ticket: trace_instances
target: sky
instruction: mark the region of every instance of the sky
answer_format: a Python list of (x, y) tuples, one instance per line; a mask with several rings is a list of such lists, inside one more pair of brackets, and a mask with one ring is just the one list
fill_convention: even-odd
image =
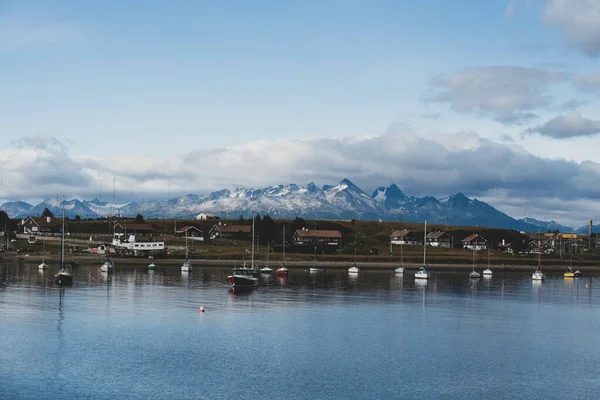
[(217, 189), (296, 183), (334, 184), (347, 177), (367, 192), (395, 182), (407, 195), (441, 197), (458, 192), (485, 201), (516, 218), (527, 216), (574, 226), (584, 225), (591, 216), (600, 220), (600, 77), (600, 0), (444, 0), (194, 1), (0, 1), (0, 150), (1, 202), (12, 200), (38, 201), (59, 194), (90, 199), (114, 189), (121, 198), (145, 199), (188, 194), (206, 194)]

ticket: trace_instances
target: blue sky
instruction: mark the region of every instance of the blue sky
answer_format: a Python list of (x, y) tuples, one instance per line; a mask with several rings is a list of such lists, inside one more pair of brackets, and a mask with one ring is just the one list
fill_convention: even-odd
[[(5, 161), (0, 168), (6, 199), (35, 199), (62, 193), (86, 196), (117, 177), (121, 190), (147, 197), (166, 191), (200, 193), (236, 185), (263, 186), (281, 183), (332, 183), (346, 176), (366, 189), (395, 182), (409, 194), (442, 196), (459, 191), (488, 201), (509, 214), (531, 209), (530, 216), (571, 222), (595, 212), (597, 194), (588, 187), (600, 183), (598, 153), (600, 122), (595, 120), (600, 83), (597, 66), (600, 49), (600, 1), (579, 0), (428, 0), (420, 1), (180, 1), (0, 2), (0, 74), (5, 77), (0, 95), (0, 155)], [(460, 162), (439, 166), (438, 174), (449, 174), (453, 179), (415, 179), (425, 172), (407, 153), (408, 149), (425, 163), (458, 157)], [(532, 182), (561, 182), (556, 193), (532, 191)], [(506, 154), (493, 166), (489, 152)], [(484, 178), (472, 179), (470, 171), (480, 169)], [(581, 213), (570, 212), (576, 204)]]

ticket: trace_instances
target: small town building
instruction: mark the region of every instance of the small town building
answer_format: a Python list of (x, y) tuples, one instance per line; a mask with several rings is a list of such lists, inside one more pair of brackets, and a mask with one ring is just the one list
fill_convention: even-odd
[(215, 225), (210, 229), (209, 234), (210, 239), (246, 239), (251, 240), (251, 236), (252, 228), (250, 225), (235, 225), (219, 224)]
[(46, 217), (35, 217), (31, 216), (19, 223), (19, 232), (26, 234), (47, 234), (60, 233), (62, 228), (62, 218)]
[(463, 248), (478, 251), (487, 249), (487, 240), (478, 234), (473, 234), (469, 236), (462, 240), (463, 246)]
[(342, 236), (340, 232), (336, 230), (311, 230), (303, 228), (295, 231), (292, 238), (292, 243), (295, 245), (316, 245), (339, 246), (341, 243)]
[(404, 229), (402, 230), (394, 230), (390, 236), (391, 240), (391, 244), (398, 245), (417, 245), (418, 243), (417, 237), (415, 233), (409, 230)]
[(427, 246), (437, 247), (450, 248), (452, 243), (452, 237), (448, 233), (439, 231), (440, 232), (431, 232), (426, 236)]
[(176, 231), (175, 234), (181, 236), (185, 236), (189, 237), (198, 238), (198, 240), (203, 240), (204, 236), (203, 231), (198, 228), (194, 226), (184, 226)]
[(217, 220), (221, 218), (215, 215), (212, 215), (204, 213), (200, 213), (194, 218), (197, 220)]
[(498, 251), (506, 253), (513, 254), (514, 252), (512, 245), (513, 244), (505, 241), (507, 240), (503, 239), (502, 240), (499, 244), (498, 242)]

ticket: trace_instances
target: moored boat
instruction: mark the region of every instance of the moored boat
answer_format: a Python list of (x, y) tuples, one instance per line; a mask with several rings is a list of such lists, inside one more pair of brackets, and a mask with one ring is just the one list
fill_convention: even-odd
[(65, 229), (64, 198), (63, 196), (62, 222), (61, 235), (61, 248), (59, 268), (59, 272), (55, 276), (54, 280), (56, 284), (63, 286), (69, 286), (73, 284), (73, 277), (70, 273), (65, 270), (64, 265), (64, 249), (65, 245), (64, 241)]
[(234, 268), (232, 274), (227, 277), (229, 282), (232, 287), (247, 287), (258, 286), (259, 282), (258, 278), (254, 276), (254, 269), (243, 266), (244, 267)]
[(424, 263), (423, 267), (420, 267), (418, 271), (415, 274), (415, 279), (429, 279), (430, 275), (428, 271), (427, 256), (427, 238), (426, 240), (427, 232), (427, 220), (425, 220), (424, 229), (424, 240), (423, 244), (424, 250)]

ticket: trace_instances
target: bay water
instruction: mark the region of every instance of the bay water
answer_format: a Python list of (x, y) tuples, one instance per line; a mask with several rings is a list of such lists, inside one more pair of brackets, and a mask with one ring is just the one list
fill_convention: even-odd
[(261, 278), (261, 286), (247, 292), (231, 292), (227, 283), (228, 267), (195, 267), (191, 273), (182, 273), (176, 268), (150, 270), (141, 266), (122, 266), (111, 274), (102, 273), (97, 265), (81, 266), (75, 272), (73, 287), (60, 288), (53, 284), (54, 268), (39, 272), (36, 263), (0, 263), (0, 398), (5, 399), (473, 399), (544, 399), (595, 398), (600, 391), (600, 378), (596, 368), (600, 360), (600, 275), (588, 274), (580, 278), (564, 279), (561, 273), (550, 274), (544, 282), (532, 282), (530, 272), (496, 273), (489, 279), (468, 279), (468, 271), (435, 272), (429, 281), (416, 281), (411, 270), (400, 276), (388, 271), (362, 271), (354, 277), (343, 270), (327, 270), (316, 273), (292, 268), (287, 279)]

